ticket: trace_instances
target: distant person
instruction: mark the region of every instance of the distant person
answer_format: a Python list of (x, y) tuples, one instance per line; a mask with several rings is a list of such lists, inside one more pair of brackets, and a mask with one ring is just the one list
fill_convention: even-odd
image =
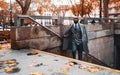
[(88, 46), (87, 47), (88, 41), (87, 32), (85, 26), (83, 24), (79, 23), (79, 19), (76, 17), (73, 19), (74, 23), (72, 24), (70, 24), (66, 30), (63, 35), (64, 36), (63, 43), (63, 50), (71, 49), (72, 51), (72, 55), (75, 60), (76, 58), (76, 52), (78, 49), (78, 59), (81, 60), (82, 60), (82, 53), (83, 51), (88, 54), (89, 53)]
[(80, 22), (80, 23), (84, 24), (84, 20), (82, 18)]
[(93, 24), (96, 23), (94, 19), (93, 19), (91, 23)]

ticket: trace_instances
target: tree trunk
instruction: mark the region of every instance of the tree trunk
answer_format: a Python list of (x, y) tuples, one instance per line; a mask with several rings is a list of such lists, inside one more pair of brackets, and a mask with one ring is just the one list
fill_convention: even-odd
[(84, 0), (82, 0), (82, 16), (81, 14), (82, 18), (84, 14)]
[(104, 13), (105, 22), (108, 22), (109, 15), (108, 8), (109, 0), (103, 0), (103, 5), (104, 5), (103, 9), (104, 8), (103, 14)]
[[(22, 10), (22, 15), (26, 15), (30, 5), (31, 1), (32, 0), (25, 0), (24, 3), (20, 0), (16, 0), (17, 2), (20, 6)], [(24, 19), (21, 19), (21, 25), (25, 24), (24, 23)]]
[[(22, 15), (26, 15), (27, 13), (27, 9), (26, 11), (23, 7), (22, 11)], [(24, 24), (24, 19), (21, 19), (21, 26), (25, 25)]]

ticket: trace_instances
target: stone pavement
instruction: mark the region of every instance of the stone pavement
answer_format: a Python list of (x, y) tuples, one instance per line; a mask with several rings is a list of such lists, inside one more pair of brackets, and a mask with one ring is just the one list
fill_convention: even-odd
[(32, 49), (33, 50), (29, 49), (15, 50), (9, 49), (5, 49), (7, 50), (0, 50), (0, 75), (120, 75), (120, 71), (119, 70), (115, 70), (101, 66), (89, 63), (83, 61), (79, 61), (74, 59), (69, 58), (57, 55), (45, 52)]

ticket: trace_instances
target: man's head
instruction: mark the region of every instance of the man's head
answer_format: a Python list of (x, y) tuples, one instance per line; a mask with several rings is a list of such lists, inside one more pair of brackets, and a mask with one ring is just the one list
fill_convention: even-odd
[(78, 23), (79, 20), (78, 17), (76, 17), (73, 19), (75, 24)]

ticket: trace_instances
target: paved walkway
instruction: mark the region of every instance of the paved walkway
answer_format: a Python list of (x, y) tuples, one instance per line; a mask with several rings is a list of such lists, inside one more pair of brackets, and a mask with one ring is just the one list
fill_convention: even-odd
[(80, 61), (65, 57), (53, 54), (40, 51), (34, 50), (26, 50), (28, 49), (16, 50), (7, 49), (5, 50), (0, 50), (0, 75), (120, 75), (120, 71), (111, 69), (109, 68), (104, 67), (93, 64), (88, 63), (81, 61)]

